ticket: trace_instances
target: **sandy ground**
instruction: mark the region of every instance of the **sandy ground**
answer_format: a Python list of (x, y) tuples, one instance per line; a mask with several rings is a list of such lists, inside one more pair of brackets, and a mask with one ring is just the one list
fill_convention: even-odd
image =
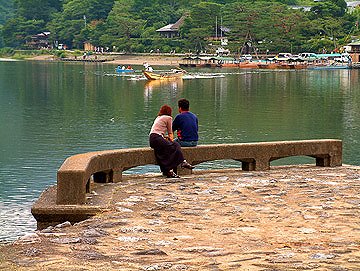
[(114, 60), (112, 61), (107, 62), (109, 63), (120, 64), (127, 65), (125, 64), (134, 65), (141, 65), (145, 62), (149, 63), (151, 65), (157, 65), (178, 66), (179, 62), (181, 62), (182, 58), (183, 57), (172, 56), (150, 55), (145, 56), (133, 55), (123, 55), (119, 56), (116, 56)]
[[(96, 55), (96, 59), (101, 60), (107, 60), (106, 63), (111, 63), (115, 65), (143, 65), (145, 61), (151, 65), (164, 66), (178, 66), (181, 61), (183, 57), (179, 56), (174, 56), (152, 55), (116, 55), (110, 54), (112, 55)], [(28, 59), (28, 60), (51, 61), (58, 60), (52, 55), (39, 55), (41, 56), (36, 56)], [(87, 58), (88, 60), (95, 59), (95, 54)], [(78, 58), (79, 62), (81, 58)]]
[(34, 60), (45, 61), (52, 60), (56, 60), (55, 56), (51, 55), (38, 55), (40, 56), (36, 56), (29, 58), (26, 59), (30, 60)]

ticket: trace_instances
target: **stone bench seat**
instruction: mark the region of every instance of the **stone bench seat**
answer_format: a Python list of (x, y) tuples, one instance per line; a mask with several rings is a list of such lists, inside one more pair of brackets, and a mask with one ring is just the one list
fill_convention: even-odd
[[(320, 140), (310, 140), (288, 141), (249, 143), (228, 144), (200, 145), (196, 147), (192, 147), (182, 148), (184, 155), (188, 162), (194, 165), (209, 161), (229, 159), (240, 161), (242, 164), (242, 170), (250, 171), (255, 170), (266, 170), (270, 169), (270, 162), (277, 159), (293, 156), (307, 156), (315, 158), (317, 166), (342, 166), (342, 141), (333, 139), (322, 139)], [(66, 159), (60, 168), (57, 173), (57, 195), (56, 204), (62, 205), (73, 204), (85, 204), (86, 200), (86, 193), (91, 192), (91, 177), (96, 182), (119, 182), (122, 178), (122, 172), (128, 169), (139, 166), (153, 164), (157, 164), (155, 158), (153, 149), (147, 147), (145, 148), (139, 148), (101, 151), (85, 153), (72, 156)]]

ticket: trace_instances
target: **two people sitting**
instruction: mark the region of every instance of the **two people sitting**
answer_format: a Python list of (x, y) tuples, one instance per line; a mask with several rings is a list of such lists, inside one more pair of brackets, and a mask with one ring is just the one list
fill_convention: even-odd
[[(196, 115), (189, 111), (189, 101), (185, 99), (181, 99), (178, 103), (179, 109), (179, 113), (175, 118), (173, 123), (172, 114), (172, 110), (170, 106), (165, 104), (161, 107), (157, 117), (154, 121), (149, 136), (149, 141), (150, 147), (154, 149), (156, 159), (164, 176), (171, 178), (180, 178), (177, 174), (177, 168), (178, 166), (189, 169), (193, 169), (194, 167), (186, 161), (181, 150), (181, 146), (196, 146), (198, 139), (198, 121)], [(178, 132), (178, 138), (174, 140), (173, 131), (173, 126)]]

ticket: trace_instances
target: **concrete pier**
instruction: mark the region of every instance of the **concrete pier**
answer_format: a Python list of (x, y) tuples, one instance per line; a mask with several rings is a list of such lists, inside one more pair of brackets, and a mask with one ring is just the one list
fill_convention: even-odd
[(360, 262), (360, 168), (354, 166), (320, 167), (306, 165), (273, 167), (265, 171), (222, 170), (212, 171), (198, 171), (179, 179), (166, 179), (159, 174), (130, 176), (122, 175), (122, 182), (97, 184), (96, 192), (90, 190), (86, 205), (90, 208), (101, 199), (106, 199), (108, 207), (89, 219), (72, 225), (66, 222), (25, 236), (12, 244), (0, 248), (0, 269), (7, 270), (177, 270), (359, 270)]
[[(66, 159), (57, 172), (57, 185), (49, 188), (41, 194), (39, 198), (34, 204), (31, 211), (37, 221), (38, 229), (68, 221), (72, 223), (79, 222), (109, 208), (108, 197), (99, 197), (95, 200), (91, 200), (90, 192), (101, 193), (105, 186), (100, 184), (122, 182), (122, 175), (124, 170), (141, 165), (156, 164), (153, 148), (145, 148), (138, 148), (100, 151), (74, 155)], [(323, 167), (334, 167), (342, 165), (342, 141), (333, 139), (316, 140), (282, 141), (228, 144), (200, 145), (196, 147), (181, 148), (189, 164), (196, 165), (209, 161), (229, 159), (241, 162), (241, 167), (243, 171), (269, 170), (272, 161), (286, 157), (297, 156), (308, 156), (314, 158), (315, 165)], [(191, 170), (179, 169), (180, 175), (191, 174)]]

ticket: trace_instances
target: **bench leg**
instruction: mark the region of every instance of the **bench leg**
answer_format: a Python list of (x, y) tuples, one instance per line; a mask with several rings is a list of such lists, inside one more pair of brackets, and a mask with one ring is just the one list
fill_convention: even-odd
[(94, 182), (99, 183), (108, 183), (113, 182), (113, 171), (111, 170), (107, 170), (109, 171), (97, 172), (93, 174), (93, 178)]
[(328, 156), (326, 157), (316, 157), (316, 166), (327, 167), (331, 166), (330, 163), (330, 157)]
[(122, 180), (122, 170), (114, 170), (113, 173), (113, 181), (114, 183), (119, 182)]
[(255, 161), (251, 162), (243, 162), (242, 160), (242, 170), (245, 171), (254, 171), (256, 168)]
[(340, 153), (341, 154), (336, 154), (319, 156), (315, 156), (316, 160), (316, 166), (326, 167), (330, 167), (341, 166), (342, 164), (342, 154)]
[(270, 169), (270, 158), (268, 159), (256, 159), (255, 166), (255, 170), (259, 171), (268, 170)]
[(90, 193), (91, 187), (91, 181), (89, 178), (86, 184), (86, 193)]
[(245, 171), (252, 171), (256, 170), (256, 163), (255, 159), (243, 159), (241, 160), (236, 160), (241, 162), (242, 170)]

